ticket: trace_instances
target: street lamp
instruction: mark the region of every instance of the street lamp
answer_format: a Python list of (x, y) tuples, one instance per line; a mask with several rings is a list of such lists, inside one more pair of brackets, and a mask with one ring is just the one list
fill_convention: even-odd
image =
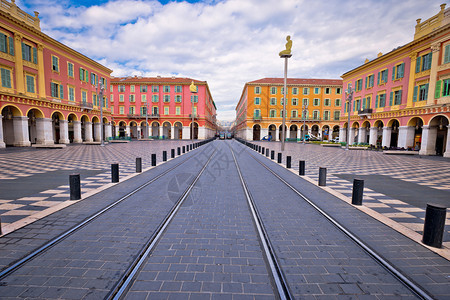
[[(303, 113), (303, 128), (302, 132), (305, 133), (304, 132), (306, 128), (306, 119), (308, 111), (308, 109), (307, 111), (308, 105), (305, 103), (304, 102), (302, 107)], [(303, 144), (305, 144), (306, 135), (304, 133), (303, 135)]]
[(148, 139), (149, 137), (148, 121), (148, 100), (146, 103), (146, 134), (145, 139)]
[(101, 136), (101, 144), (100, 146), (104, 147), (104, 140), (103, 135), (104, 137), (103, 119), (103, 98), (104, 86), (100, 79), (97, 86), (97, 99), (100, 99), (100, 112)]
[(347, 133), (347, 140), (346, 149), (344, 150), (349, 150), (350, 138), (350, 111), (352, 99), (354, 91), (353, 89), (352, 91), (352, 87), (351, 83), (348, 84), (348, 88), (345, 92), (346, 97), (348, 102), (347, 107), (348, 118)]
[(289, 35), (286, 38), (287, 42), (286, 43), (286, 49), (281, 51), (279, 54), (280, 58), (284, 58), (285, 60), (284, 73), (284, 95), (282, 121), (282, 138), (281, 151), (284, 151), (285, 145), (286, 127), (285, 129), (286, 117), (286, 108), (287, 96), (286, 98), (287, 92), (287, 75), (288, 59), (292, 56), (291, 51), (292, 45), (292, 41)]

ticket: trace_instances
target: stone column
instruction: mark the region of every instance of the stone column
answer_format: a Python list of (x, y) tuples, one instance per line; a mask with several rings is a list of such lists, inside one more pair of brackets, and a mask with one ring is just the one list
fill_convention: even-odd
[(347, 134), (347, 128), (345, 128), (341, 127), (339, 130), (339, 142), (347, 142), (346, 136)]
[(69, 137), (68, 125), (68, 121), (66, 120), (61, 120), (59, 121), (60, 127), (60, 138), (58, 142), (61, 144), (69, 144), (70, 142), (68, 135)]
[(73, 121), (73, 125), (74, 137), (73, 143), (80, 143), (84, 142), (82, 140), (81, 131), (82, 133), (81, 126), (81, 121)]
[(275, 136), (273, 138), (272, 136), (272, 141), (280, 141), (280, 135), (279, 137), (280, 133), (279, 128), (277, 125), (275, 132)]
[(369, 144), (375, 146), (376, 146), (378, 133), (378, 128), (376, 127), (372, 127), (370, 128), (369, 139)]
[(161, 137), (163, 136), (163, 127), (161, 124), (158, 129), (158, 136)]
[(382, 145), (382, 147), (390, 147), (391, 140), (391, 136), (392, 128), (390, 127), (383, 127)]
[(130, 127), (128, 124), (126, 127), (125, 133), (127, 137), (131, 137)]
[(436, 150), (435, 150), (437, 134), (437, 127), (431, 127), (428, 125), (422, 127), (422, 139), (421, 148), (419, 152), (420, 155), (436, 155)]
[(28, 117), (13, 117), (14, 139), (14, 146), (22, 147), (31, 146), (31, 142), (29, 141), (28, 124)]
[(109, 140), (112, 136), (112, 127), (110, 123), (106, 123), (108, 124), (105, 124), (105, 140), (108, 141), (109, 141)]
[(450, 157), (450, 125), (448, 125), (447, 128), (447, 134), (446, 149), (443, 155), (445, 157)]
[(414, 148), (414, 143), (415, 127), (413, 126), (400, 126), (399, 129), (398, 143), (398, 147), (402, 147), (406, 149), (410, 147)]
[(38, 43), (37, 48), (38, 68), (38, 74), (39, 78), (38, 82), (39, 92), (39, 97), (42, 98), (46, 98), (46, 92), (45, 83), (46, 85), (45, 76), (44, 56), (43, 53), (43, 45)]
[(260, 139), (261, 139), (266, 136), (268, 136), (268, 128), (261, 128), (260, 135)]
[(93, 142), (92, 122), (85, 122), (84, 127), (85, 125), (85, 142)]
[(22, 94), (26, 93), (25, 92), (24, 77), (23, 68), (22, 47), (22, 35), (18, 33), (14, 33), (14, 42), (15, 64), (15, 68), (14, 72), (16, 76), (16, 81), (15, 86), (17, 93)]
[(94, 123), (94, 141), (97, 142), (101, 142), (101, 124), (99, 121), (98, 123)]
[(354, 143), (355, 133), (355, 128), (351, 127), (349, 131), (349, 142), (348, 140), (349, 145), (352, 145)]
[(48, 118), (36, 118), (36, 144), (46, 145), (50, 145), (54, 144), (53, 132), (52, 119)]
[(206, 136), (205, 127), (202, 126), (198, 128), (198, 139), (205, 139)]
[(367, 129), (365, 127), (361, 127), (359, 128), (358, 139), (358, 143), (366, 143), (367, 141), (366, 142)]
[(172, 125), (171, 130), (170, 139), (173, 140), (175, 136), (175, 127), (173, 126)]
[(116, 124), (115, 129), (114, 137), (118, 137), (119, 135), (120, 130), (120, 126), (118, 124), (117, 126)]
[(432, 58), (431, 63), (432, 61), (430, 72), (430, 79), (429, 83), (428, 92), (427, 105), (434, 105), (435, 103), (435, 92), (437, 76), (438, 63), (439, 59), (440, 51), (440, 44), (442, 43), (436, 43), (431, 45), (432, 53)]
[(183, 139), (188, 140), (190, 139), (190, 127), (188, 126), (183, 126), (182, 131), (182, 137)]
[(0, 148), (5, 148), (6, 146), (5, 141), (4, 143), (3, 132), (3, 117), (0, 113)]

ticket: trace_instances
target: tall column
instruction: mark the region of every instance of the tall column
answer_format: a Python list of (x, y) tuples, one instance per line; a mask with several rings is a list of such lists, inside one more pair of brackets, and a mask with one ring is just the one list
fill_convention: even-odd
[(437, 127), (431, 127), (428, 125), (422, 127), (422, 141), (421, 148), (419, 152), (420, 155), (435, 155), (436, 153), (435, 147), (436, 145), (437, 131)]
[(108, 123), (104, 125), (105, 127), (105, 140), (108, 141), (109, 141), (112, 136), (112, 127), (110, 123)]
[(378, 128), (376, 127), (372, 127), (370, 128), (369, 139), (369, 144), (375, 146), (376, 146), (377, 142), (378, 132)]
[(3, 117), (0, 113), (0, 148), (5, 148), (6, 146), (5, 141), (4, 143), (3, 132)]
[(273, 137), (272, 138), (273, 141), (280, 141), (280, 133), (279, 128), (277, 125), (275, 132), (275, 136)]
[(182, 133), (182, 138), (185, 139), (190, 139), (190, 126), (183, 126)]
[(349, 142), (349, 146), (350, 145), (354, 144), (355, 132), (355, 128), (350, 128), (349, 133), (350, 133), (348, 144)]
[(173, 140), (175, 136), (175, 127), (172, 127), (170, 132), (171, 134), (170, 135), (170, 139), (172, 139)]
[(62, 144), (69, 144), (70, 142), (68, 136), (68, 121), (66, 120), (61, 120), (59, 121), (60, 127), (60, 136), (59, 143)]
[(118, 124), (117, 126), (116, 124), (115, 129), (114, 137), (118, 137), (119, 135), (120, 130), (120, 126)]
[(126, 127), (126, 135), (127, 137), (131, 137), (130, 127), (128, 124)]
[(25, 92), (24, 79), (23, 67), (22, 48), (22, 35), (18, 33), (14, 33), (14, 39), (15, 61), (15, 68), (14, 72), (16, 76), (16, 86), (15, 86), (17, 93), (22, 94), (26, 93)]
[(430, 79), (429, 83), (428, 92), (427, 105), (434, 105), (435, 103), (435, 96), (434, 98), (437, 76), (437, 71), (440, 52), (440, 44), (442, 43), (436, 43), (431, 45), (432, 53), (432, 61), (430, 72)]
[(20, 116), (21, 117), (13, 117), (14, 139), (14, 146), (20, 146), (18, 147), (27, 146), (31, 146), (31, 142), (29, 141), (28, 122), (28, 117), (24, 117)]
[(81, 143), (83, 142), (81, 132), (82, 132), (81, 127), (81, 121), (73, 121), (73, 126), (74, 136), (73, 143)]
[(365, 127), (361, 127), (359, 128), (358, 139), (358, 143), (367, 143), (366, 139), (367, 133), (367, 129)]
[(37, 48), (38, 68), (38, 78), (39, 97), (42, 98), (46, 98), (46, 92), (45, 83), (46, 85), (44, 70), (44, 61), (43, 50), (43, 46), (42, 44), (38, 44)]
[(402, 147), (406, 149), (409, 147), (414, 148), (414, 143), (415, 127), (413, 126), (400, 126), (399, 128), (398, 141), (398, 147)]
[(101, 142), (101, 125), (103, 125), (99, 122), (95, 123), (94, 124), (94, 141), (97, 142)]
[(84, 126), (85, 136), (85, 142), (93, 142), (92, 122), (85, 122)]
[(342, 126), (339, 130), (339, 142), (347, 142), (346, 133), (347, 135), (347, 129), (343, 127)]
[(447, 133), (446, 146), (446, 150), (443, 155), (445, 157), (450, 157), (450, 125), (448, 125), (447, 128)]
[(199, 140), (207, 138), (206, 137), (206, 130), (204, 126), (200, 126), (198, 129), (198, 138)]
[(383, 127), (382, 145), (382, 147), (390, 147), (391, 139), (392, 128), (390, 127)]
[(163, 136), (163, 126), (161, 126), (163, 125), (159, 126), (158, 132), (158, 136), (161, 137)]
[(261, 139), (266, 136), (268, 136), (268, 128), (261, 128), (260, 135), (260, 139)]
[(50, 145), (54, 144), (53, 131), (53, 126), (52, 119), (48, 118), (36, 118), (36, 144), (46, 145)]

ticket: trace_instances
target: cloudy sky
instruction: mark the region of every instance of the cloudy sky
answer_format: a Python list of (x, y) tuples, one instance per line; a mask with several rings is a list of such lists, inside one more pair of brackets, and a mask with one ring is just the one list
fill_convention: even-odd
[(39, 11), (43, 32), (114, 70), (113, 76), (141, 75), (146, 76), (171, 76), (188, 77), (207, 81), (218, 110), (218, 120), (233, 120), (236, 114), (234, 110), (246, 82), (266, 77), (284, 77), (284, 64), (277, 54), (284, 49), (286, 35), (291, 35), (293, 42), (292, 57), (289, 61), (288, 77), (339, 79), (343, 73), (362, 64), (366, 58), (374, 59), (378, 52), (385, 53), (412, 40), (417, 18), (427, 19), (437, 13), (443, 0), (215, 0), (192, 1), (120, 0), (15, 0), (19, 7), (33, 15), (33, 11)]

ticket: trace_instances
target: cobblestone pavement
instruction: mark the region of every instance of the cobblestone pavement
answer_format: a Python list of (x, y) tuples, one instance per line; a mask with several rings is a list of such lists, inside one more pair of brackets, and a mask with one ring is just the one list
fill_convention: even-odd
[[(327, 177), (326, 186), (339, 193), (351, 199), (352, 194), (353, 178), (365, 179), (363, 205), (389, 219), (422, 235), (425, 216), (426, 203), (437, 203), (450, 208), (450, 181), (447, 176), (450, 172), (450, 159), (438, 157), (396, 155), (386, 155), (381, 152), (365, 150), (346, 150), (334, 147), (324, 147), (316, 144), (286, 143), (282, 161), (282, 165), (286, 163), (286, 156), (292, 156), (292, 167), (298, 175), (299, 160), (305, 160), (305, 175), (317, 184), (319, 175), (319, 167), (327, 168)], [(275, 161), (281, 150), (281, 142), (258, 142), (253, 143), (269, 149), (275, 151)], [(450, 249), (450, 215), (447, 211), (446, 225), (444, 236), (444, 246)]]
[(145, 169), (151, 166), (151, 154), (157, 154), (157, 163), (162, 162), (163, 151), (167, 151), (170, 159), (170, 150), (191, 143), (187, 140), (183, 141), (172, 140), (170, 141), (133, 141), (129, 143), (112, 143), (101, 147), (97, 145), (71, 145), (62, 149), (9, 148), (0, 150), (0, 160), (2, 168), (0, 168), (0, 216), (2, 227), (16, 228), (30, 222), (35, 218), (41, 217), (61, 207), (70, 204), (69, 197), (69, 174), (80, 173), (81, 181), (82, 198), (92, 193), (111, 182), (111, 163), (119, 163), (121, 181), (128, 176), (135, 175), (136, 157), (142, 157), (142, 168)]

